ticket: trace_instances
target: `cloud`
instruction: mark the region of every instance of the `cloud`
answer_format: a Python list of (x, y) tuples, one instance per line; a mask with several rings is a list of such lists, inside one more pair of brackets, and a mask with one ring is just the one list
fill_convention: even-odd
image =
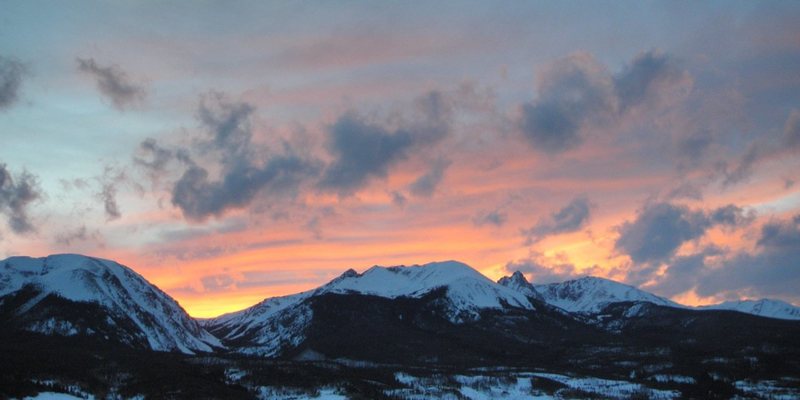
[(225, 167), (224, 175), (218, 180), (210, 179), (207, 169), (197, 166), (191, 166), (175, 184), (172, 193), (172, 202), (182, 210), (185, 217), (191, 220), (201, 221), (212, 215), (219, 216), (229, 209), (241, 208), (249, 205), (259, 192), (264, 191), (274, 194), (292, 192), (301, 181), (315, 170), (314, 165), (299, 157), (292, 155), (279, 155), (273, 157), (263, 165), (253, 165), (245, 162), (241, 162)]
[(695, 131), (691, 134), (680, 139), (677, 144), (678, 158), (680, 159), (679, 168), (683, 170), (693, 167), (699, 166), (702, 162), (708, 150), (711, 146), (713, 139), (710, 131), (706, 129), (701, 129)]
[(125, 171), (109, 165), (105, 167), (103, 174), (96, 178), (100, 188), (96, 195), (102, 202), (107, 221), (116, 220), (122, 216), (117, 200), (118, 186), (123, 183), (136, 184), (129, 180)]
[(386, 177), (390, 166), (407, 157), (407, 153), (415, 143), (410, 131), (402, 130), (390, 132), (379, 126), (366, 123), (354, 114), (350, 113), (340, 117), (330, 129), (331, 140), (330, 151), (337, 157), (332, 164), (328, 166), (320, 183), (321, 187), (334, 190), (343, 195), (351, 194), (367, 184), (368, 180), (373, 177)]
[(494, 210), (489, 212), (483, 213), (479, 213), (474, 217), (472, 221), (475, 226), (491, 225), (498, 226), (503, 226), (507, 220), (508, 217), (506, 213), (500, 210)]
[(201, 278), (201, 283), (205, 291), (210, 291), (210, 292), (228, 289), (233, 287), (236, 282), (232, 276), (225, 274), (216, 274), (218, 275), (205, 276)]
[(785, 124), (784, 133), (782, 140), (782, 145), (787, 148), (792, 149), (796, 149), (800, 148), (800, 110), (795, 109), (791, 112)]
[[(386, 178), (391, 167), (408, 158), (411, 152), (423, 146), (435, 143), (443, 139), (449, 132), (449, 118), (450, 108), (445, 98), (437, 92), (432, 92), (417, 101), (417, 106), (421, 118), (413, 123), (393, 129), (365, 121), (362, 117), (353, 112), (344, 113), (328, 130), (329, 136), (328, 149), (335, 159), (326, 167), (319, 185), (321, 189), (335, 192), (342, 196), (351, 195), (368, 184), (373, 178)], [(423, 194), (430, 187), (425, 187), (426, 182), (422, 182), (420, 189)], [(433, 175), (429, 183), (437, 183)]]
[(756, 164), (770, 154), (760, 143), (754, 142), (749, 146), (745, 152), (741, 154), (734, 167), (730, 168), (727, 162), (720, 162), (717, 167), (723, 177), (722, 186), (727, 187), (742, 182), (750, 176)]
[(409, 190), (414, 196), (421, 197), (431, 197), (443, 179), (446, 169), (450, 166), (452, 162), (444, 158), (439, 158), (433, 162), (430, 170), (418, 178), (409, 185)]
[(691, 290), (696, 286), (699, 279), (706, 274), (708, 268), (707, 263), (709, 257), (720, 255), (724, 253), (723, 249), (714, 246), (710, 246), (697, 253), (684, 256), (677, 256), (670, 260), (663, 274), (657, 278), (657, 282), (646, 288), (662, 296), (671, 297)]
[(407, 200), (406, 196), (402, 193), (398, 191), (391, 191), (390, 195), (392, 199), (392, 203), (399, 207), (404, 207), (407, 201)]
[(142, 101), (146, 95), (144, 87), (131, 81), (127, 74), (120, 67), (113, 65), (103, 67), (97, 64), (93, 58), (83, 59), (77, 57), (78, 70), (91, 76), (95, 79), (97, 87), (101, 94), (108, 98), (116, 109), (122, 111)]
[(734, 205), (729, 205), (707, 212), (700, 210), (691, 210), (687, 206), (668, 203), (656, 203), (647, 205), (639, 211), (635, 220), (631, 222), (626, 221), (619, 228), (620, 235), (615, 244), (615, 249), (626, 254), (636, 263), (645, 263), (669, 260), (683, 243), (702, 237), (709, 228), (716, 225), (731, 226), (739, 226), (749, 223), (752, 219), (752, 214)]
[(4, 110), (12, 106), (18, 100), (20, 88), (22, 84), (22, 79), (26, 69), (22, 63), (14, 59), (0, 56), (0, 110)]
[(79, 227), (71, 230), (66, 230), (56, 235), (54, 239), (56, 243), (67, 246), (71, 246), (78, 242), (84, 242), (89, 240), (93, 240), (100, 243), (102, 239), (100, 235), (99, 231), (95, 230), (91, 233), (85, 224)]
[(121, 214), (119, 208), (116, 198), (117, 190), (115, 183), (108, 182), (103, 185), (100, 195), (104, 205), (104, 209), (106, 216), (109, 221), (120, 218)]
[(665, 198), (670, 200), (677, 199), (682, 199), (682, 198), (694, 200), (702, 200), (703, 196), (701, 188), (697, 185), (691, 182), (685, 181), (672, 188), (665, 196)]
[(0, 163), (0, 214), (4, 214), (8, 221), (8, 225), (12, 231), (18, 234), (23, 234), (35, 231), (35, 228), (28, 214), (29, 208), (32, 203), (42, 198), (43, 195), (40, 188), (36, 177), (25, 170), (14, 178), (5, 164)]
[(800, 285), (800, 245), (800, 214), (781, 220), (773, 220), (763, 225), (755, 249), (751, 251), (726, 252), (719, 248), (711, 247), (692, 255), (675, 257), (669, 262), (664, 274), (656, 278), (656, 282), (648, 287), (660, 294), (670, 296), (694, 289), (698, 295), (705, 297), (711, 296), (734, 299), (749, 297), (779, 296), (796, 301), (800, 300), (797, 290)]
[(620, 111), (624, 111), (631, 107), (644, 102), (652, 94), (658, 92), (659, 85), (665, 85), (684, 79), (685, 73), (678, 65), (676, 60), (657, 50), (651, 50), (638, 55), (619, 73), (614, 76), (614, 88), (618, 101)]
[(594, 115), (609, 113), (617, 107), (611, 77), (607, 70), (588, 53), (575, 53), (546, 67), (539, 77), (537, 88), (538, 96), (536, 101), (522, 105), (522, 119), (520, 125), (522, 132), (535, 148), (543, 152), (558, 153), (577, 147), (583, 140), (580, 131), (583, 124)]
[(181, 209), (186, 218), (193, 221), (201, 221), (211, 216), (220, 216), (229, 210), (248, 206), (261, 192), (271, 196), (293, 196), (301, 182), (317, 175), (319, 168), (316, 162), (294, 152), (288, 143), (283, 143), (283, 153), (263, 155), (258, 153), (252, 143), (251, 116), (255, 107), (246, 103), (229, 101), (223, 94), (212, 92), (201, 99), (197, 114), (206, 138), (197, 145), (204, 153), (212, 153), (218, 157), (212, 164), (215, 170), (219, 170), (219, 177), (212, 177), (207, 168), (187, 156), (182, 157), (189, 166), (172, 188), (172, 203)]
[(157, 181), (167, 170), (168, 164), (176, 157), (174, 151), (164, 147), (160, 146), (156, 140), (152, 138), (147, 138), (139, 144), (138, 154), (133, 157), (134, 164), (146, 170), (152, 181)]
[(537, 98), (533, 102), (522, 104), (520, 126), (523, 134), (538, 151), (552, 154), (561, 153), (577, 147), (585, 140), (584, 126), (588, 124), (604, 125), (619, 118), (629, 109), (656, 97), (664, 89), (669, 89), (673, 83), (685, 79), (688, 75), (672, 57), (654, 50), (638, 54), (619, 74), (613, 75), (589, 53), (579, 52), (558, 60), (544, 68), (537, 81)]
[(765, 160), (772, 160), (784, 156), (791, 155), (800, 150), (800, 110), (792, 110), (786, 120), (782, 134), (777, 139), (767, 140), (759, 140), (751, 142), (744, 152), (740, 154), (732, 166), (726, 161), (717, 162), (716, 166), (717, 170), (722, 177), (722, 186), (726, 187), (740, 183), (749, 178), (756, 166)]
[(523, 230), (523, 234), (527, 237), (527, 244), (531, 244), (539, 241), (548, 236), (577, 231), (586, 225), (590, 217), (590, 210), (591, 206), (588, 197), (584, 196), (579, 196), (570, 201), (565, 207), (545, 218), (540, 219), (535, 226), (527, 230)]
[(752, 222), (755, 218), (755, 212), (751, 210), (747, 211), (733, 204), (730, 204), (711, 211), (708, 215), (709, 220), (712, 225), (722, 225), (732, 227), (744, 226)]

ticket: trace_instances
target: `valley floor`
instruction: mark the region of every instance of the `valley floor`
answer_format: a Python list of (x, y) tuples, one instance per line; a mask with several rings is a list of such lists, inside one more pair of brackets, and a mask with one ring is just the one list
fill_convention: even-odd
[[(567, 372), (531, 371), (515, 368), (481, 368), (461, 369), (434, 367), (405, 367), (344, 360), (304, 362), (281, 361), (250, 358), (190, 357), (155, 353), (146, 356), (147, 360), (137, 360), (151, 366), (151, 373), (146, 372), (144, 364), (129, 363), (126, 374), (110, 366), (100, 367), (90, 373), (75, 371), (37, 373), (39, 377), (48, 376), (52, 379), (26, 379), (22, 382), (2, 382), (5, 389), (9, 383), (17, 388), (17, 393), (5, 393), (12, 398), (38, 399), (205, 398), (297, 399), (504, 399), (668, 399), (691, 398), (800, 399), (800, 380), (789, 377), (781, 379), (756, 381), (736, 380), (729, 376), (687, 376), (654, 372), (650, 375), (624, 379), (572, 374)], [(170, 368), (162, 374), (152, 368)]]

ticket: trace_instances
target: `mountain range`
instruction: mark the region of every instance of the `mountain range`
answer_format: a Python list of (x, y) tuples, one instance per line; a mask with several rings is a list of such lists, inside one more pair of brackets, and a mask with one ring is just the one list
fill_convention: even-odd
[[(60, 335), (112, 335), (123, 343), (159, 351), (206, 352), (225, 349), (223, 342), (240, 352), (275, 356), (288, 346), (298, 346), (313, 318), (312, 305), (328, 295), (356, 295), (385, 300), (428, 300), (442, 318), (455, 325), (478, 320), (483, 312), (506, 310), (538, 312), (561, 311), (563, 315), (596, 315), (612, 304), (626, 302), (642, 303), (687, 310), (692, 308), (615, 281), (591, 276), (551, 284), (532, 284), (518, 271), (495, 283), (467, 265), (456, 261), (436, 262), (423, 265), (386, 267), (374, 266), (361, 273), (351, 269), (330, 282), (315, 289), (293, 295), (269, 298), (247, 309), (199, 322), (191, 318), (172, 298), (129, 268), (112, 261), (72, 254), (61, 254), (42, 258), (12, 257), (0, 262), (0, 309), (7, 323), (28, 331)], [(777, 319), (800, 320), (800, 308), (778, 300), (763, 299), (735, 301), (699, 307), (695, 310), (728, 310)]]
[(713, 363), (716, 370), (739, 374), (746, 363), (752, 376), (800, 376), (800, 344), (800, 308), (775, 300), (729, 302), (707, 307), (691, 308), (622, 283), (593, 276), (551, 284), (531, 284), (520, 271), (494, 282), (467, 265), (453, 260), (422, 265), (385, 267), (374, 266), (361, 273), (351, 269), (319, 288), (292, 295), (269, 298), (244, 310), (201, 321), (191, 318), (172, 298), (126, 266), (108, 260), (69, 254), (41, 258), (15, 257), (0, 261), (0, 335), (36, 349), (41, 342), (62, 349), (62, 340), (94, 348), (99, 346), (226, 358), (236, 356), (301, 362), (374, 363), (368, 365), (443, 366), (462, 368), (510, 367), (517, 368), (543, 368), (572, 373), (602, 372), (630, 378), (662, 369), (683, 375), (701, 375)]

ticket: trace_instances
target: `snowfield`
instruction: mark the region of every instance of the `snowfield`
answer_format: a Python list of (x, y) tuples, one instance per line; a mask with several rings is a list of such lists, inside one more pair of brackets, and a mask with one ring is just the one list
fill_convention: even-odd
[(800, 320), (800, 308), (779, 300), (763, 299), (758, 300), (744, 300), (724, 302), (719, 304), (707, 306), (698, 307), (699, 309), (720, 310), (731, 310), (765, 317), (792, 320)]
[(674, 307), (683, 307), (683, 306), (664, 298), (657, 296), (634, 287), (610, 280), (596, 277), (586, 277), (563, 282), (541, 285), (533, 285), (536, 291), (542, 295), (544, 301), (569, 312), (578, 313), (597, 313), (610, 303), (627, 301), (638, 302), (647, 302), (659, 305)]

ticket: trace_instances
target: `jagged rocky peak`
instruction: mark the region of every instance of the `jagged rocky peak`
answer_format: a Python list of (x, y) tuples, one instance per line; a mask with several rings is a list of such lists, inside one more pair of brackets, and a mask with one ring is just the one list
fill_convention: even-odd
[(347, 278), (358, 277), (359, 275), (359, 273), (353, 269), (352, 268), (347, 270), (344, 273), (340, 275), (340, 278)]
[(542, 295), (538, 291), (526, 278), (523, 273), (519, 271), (515, 271), (511, 276), (504, 276), (498, 280), (498, 284), (521, 293), (527, 297), (536, 299), (542, 301), (543, 299)]
[(498, 283), (504, 286), (525, 286), (530, 285), (529, 281), (525, 277), (523, 273), (519, 271), (515, 271), (511, 276), (507, 276), (501, 277), (498, 281)]

